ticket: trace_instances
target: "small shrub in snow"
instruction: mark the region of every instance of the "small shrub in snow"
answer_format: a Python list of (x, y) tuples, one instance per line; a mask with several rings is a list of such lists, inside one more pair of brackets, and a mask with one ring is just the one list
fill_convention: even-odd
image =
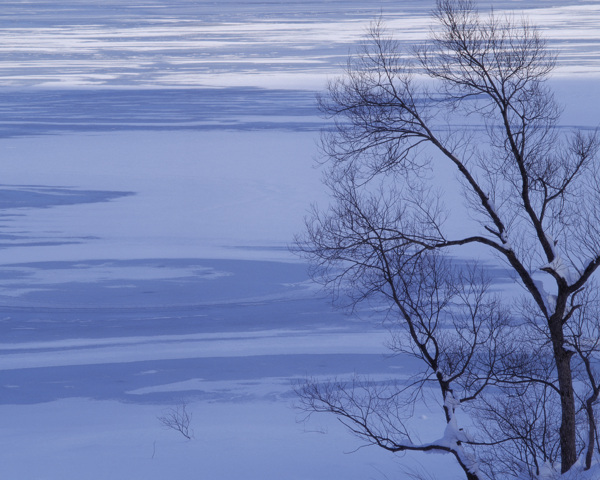
[(194, 436), (193, 430), (190, 427), (192, 419), (192, 413), (188, 412), (186, 403), (183, 403), (175, 407), (169, 408), (164, 415), (157, 417), (161, 424), (168, 428), (175, 430), (185, 437), (186, 439), (191, 440)]

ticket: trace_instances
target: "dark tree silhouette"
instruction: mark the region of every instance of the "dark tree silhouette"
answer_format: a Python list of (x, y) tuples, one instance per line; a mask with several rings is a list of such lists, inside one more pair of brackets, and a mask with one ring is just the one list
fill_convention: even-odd
[[(557, 126), (561, 110), (546, 82), (555, 65), (555, 56), (533, 25), (513, 16), (480, 15), (470, 0), (439, 0), (433, 15), (435, 24), (429, 41), (405, 52), (379, 21), (373, 23), (363, 48), (350, 58), (344, 75), (330, 83), (327, 92), (318, 99), (321, 111), (334, 122), (331, 129), (323, 133), (322, 148), (327, 166), (325, 182), (333, 198), (329, 210), (314, 210), (308, 219), (306, 233), (297, 238), (296, 250), (310, 261), (312, 277), (354, 304), (373, 299), (388, 305), (396, 327), (391, 344), (393, 350), (417, 356), (425, 366), (424, 374), (409, 385), (377, 385), (358, 379), (350, 383), (308, 383), (298, 391), (308, 411), (327, 411), (336, 414), (363, 440), (392, 451), (441, 449), (454, 455), (468, 479), (534, 476), (549, 465), (567, 473), (584, 450), (588, 470), (597, 441), (594, 408), (600, 394), (600, 382), (596, 371), (599, 327), (598, 291), (592, 277), (600, 263), (600, 166), (596, 160), (597, 132), (565, 132)], [(439, 388), (447, 427), (441, 441), (414, 444), (405, 418), (418, 393), (432, 380)], [(486, 248), (507, 265), (524, 291), (523, 298), (506, 300), (490, 294), (490, 282), (476, 265), (458, 267), (448, 256), (476, 245)], [(450, 232), (445, 194), (431, 184), (431, 175), (445, 164), (455, 171), (463, 204), (453, 206), (464, 221), (463, 236)], [(471, 436), (457, 425), (456, 408), (466, 410), (480, 427)], [(539, 281), (539, 272), (546, 274), (546, 282)]]

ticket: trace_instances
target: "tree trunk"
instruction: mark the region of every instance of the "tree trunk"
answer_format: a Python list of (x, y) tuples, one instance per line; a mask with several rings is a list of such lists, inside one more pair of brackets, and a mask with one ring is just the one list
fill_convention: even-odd
[(577, 459), (576, 441), (575, 402), (574, 396), (570, 360), (570, 353), (561, 348), (562, 352), (557, 359), (557, 369), (560, 393), (562, 416), (560, 430), (561, 460), (561, 473), (567, 472), (575, 463)]
[(575, 463), (577, 459), (576, 440), (575, 402), (571, 363), (571, 357), (573, 353), (564, 348), (563, 320), (562, 308), (557, 308), (556, 312), (550, 319), (549, 324), (554, 354), (554, 358), (557, 370), (557, 377), (560, 393), (561, 411), (562, 413), (560, 431), (561, 461), (561, 473), (567, 472)]
[(595, 394), (587, 400), (586, 405), (586, 410), (588, 417), (588, 442), (586, 455), (585, 462), (585, 470), (589, 470), (591, 468), (595, 444), (595, 427), (596, 429), (594, 411), (593, 407), (594, 403), (599, 395)]

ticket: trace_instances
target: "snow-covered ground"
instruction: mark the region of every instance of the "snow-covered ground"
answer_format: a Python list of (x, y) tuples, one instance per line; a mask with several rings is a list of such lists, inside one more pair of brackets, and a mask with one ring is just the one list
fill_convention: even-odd
[[(305, 422), (294, 408), (293, 383), (307, 376), (341, 376), (355, 372), (402, 379), (415, 368), (408, 359), (383, 357), (385, 332), (374, 319), (343, 316), (307, 279), (305, 267), (286, 250), (310, 203), (326, 201), (314, 163), (319, 129), (323, 124), (314, 107), (314, 94), (336, 73), (372, 18), (381, 13), (403, 42), (424, 38), (433, 1), (275, 1), (109, 0), (3, 1), (0, 13), (0, 266), (0, 451), (2, 479), (166, 479), (367, 479), (402, 478), (403, 469), (435, 464), (447, 479), (454, 478), (439, 456), (416, 457), (409, 467), (390, 454), (360, 447), (334, 419), (324, 417)], [(598, 123), (600, 56), (600, 5), (596, 2), (520, 1), (493, 2), (497, 9), (523, 8), (562, 53), (555, 83), (558, 98), (565, 102), (564, 126), (596, 127)], [(192, 413), (193, 441), (161, 425), (157, 418), (184, 402)], [(425, 436), (439, 437), (424, 405), (415, 415)]]

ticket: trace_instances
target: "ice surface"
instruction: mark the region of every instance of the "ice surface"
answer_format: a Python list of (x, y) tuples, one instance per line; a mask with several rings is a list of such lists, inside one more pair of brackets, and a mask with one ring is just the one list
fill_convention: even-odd
[[(361, 445), (332, 419), (321, 418), (305, 423), (292, 407), (294, 382), (309, 375), (321, 378), (359, 373), (402, 380), (416, 368), (406, 357), (383, 358), (383, 332), (376, 317), (365, 320), (344, 316), (307, 279), (305, 267), (286, 251), (311, 202), (326, 202), (314, 161), (319, 130), (324, 124), (314, 108), (314, 96), (339, 70), (373, 18), (381, 13), (402, 43), (425, 38), (433, 2), (361, 1), (139, 1), (36, 0), (3, 2), (0, 14), (0, 152), (3, 168), (0, 189), (0, 443), (3, 478), (77, 479), (254, 478), (263, 480), (397, 478), (404, 469), (394, 456), (368, 448), (346, 456)], [(594, 128), (597, 124), (599, 57), (599, 7), (593, 2), (512, 2), (493, 2), (496, 9), (524, 8), (561, 54), (555, 88), (566, 105), (564, 127)], [(193, 413), (194, 441), (163, 428), (156, 416), (183, 401)], [(418, 405), (415, 417), (427, 442), (443, 435), (426, 406)], [(444, 479), (461, 478), (444, 458), (435, 457)], [(419, 472), (432, 459), (416, 456), (409, 468)]]

